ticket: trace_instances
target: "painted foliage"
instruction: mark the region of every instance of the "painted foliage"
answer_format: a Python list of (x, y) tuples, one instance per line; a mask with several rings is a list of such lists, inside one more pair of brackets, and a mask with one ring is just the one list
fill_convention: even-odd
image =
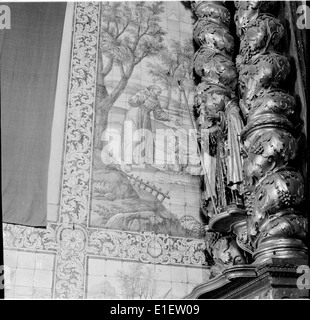
[[(194, 152), (190, 153), (190, 147), (195, 151), (195, 145), (190, 139), (189, 129), (193, 129), (189, 115), (193, 98), (192, 61), (193, 54), (191, 13), (179, 2), (105, 2), (101, 3), (101, 21), (97, 83), (93, 161), (92, 197), (90, 226), (133, 231), (150, 231), (167, 234), (174, 236), (201, 237), (204, 231), (199, 211), (199, 161)], [(184, 91), (180, 91), (179, 80)]]

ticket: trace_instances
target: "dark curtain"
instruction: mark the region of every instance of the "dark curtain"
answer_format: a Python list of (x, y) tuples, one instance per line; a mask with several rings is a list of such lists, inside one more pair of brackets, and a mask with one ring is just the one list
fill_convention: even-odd
[(2, 218), (3, 222), (32, 226), (46, 226), (47, 218), (47, 184), (51, 139), (51, 131), (53, 116), (56, 85), (66, 3), (7, 3), (11, 10), (11, 30), (0, 30), (1, 84), (1, 145), (2, 161), (1, 165), (2, 181)]

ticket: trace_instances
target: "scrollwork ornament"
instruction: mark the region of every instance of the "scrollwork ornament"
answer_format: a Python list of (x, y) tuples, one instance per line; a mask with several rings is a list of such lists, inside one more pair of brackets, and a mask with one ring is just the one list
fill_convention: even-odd
[(40, 250), (57, 251), (57, 244), (55, 238), (55, 231), (56, 225), (48, 223), (47, 230), (43, 229), (23, 226), (3, 223), (3, 240), (5, 248), (20, 249)]
[(63, 223), (86, 223), (89, 206), (91, 154), (92, 152), (92, 136), (96, 83), (97, 48), (99, 33), (99, 3), (95, 2), (91, 3), (87, 3), (77, 2), (75, 9), (75, 22), (73, 39), (72, 60), (67, 117), (66, 140), (66, 146), (64, 160), (64, 167), (61, 197), (61, 207), (60, 218)]
[(68, 227), (61, 225), (56, 231), (56, 235), (58, 246), (58, 252), (56, 260), (56, 270), (55, 293), (55, 298), (68, 299), (78, 299), (83, 298), (84, 294), (85, 270), (84, 271), (85, 265), (86, 244), (88, 241), (88, 234), (86, 229), (81, 225), (72, 225)]
[(194, 265), (203, 265), (206, 263), (204, 254), (205, 246), (204, 240), (198, 239), (172, 237), (162, 234), (155, 234), (151, 232), (137, 233), (132, 233), (114, 230), (102, 230), (92, 229), (86, 251), (90, 254), (100, 255), (109, 258), (118, 258), (134, 260), (146, 263), (171, 264)]

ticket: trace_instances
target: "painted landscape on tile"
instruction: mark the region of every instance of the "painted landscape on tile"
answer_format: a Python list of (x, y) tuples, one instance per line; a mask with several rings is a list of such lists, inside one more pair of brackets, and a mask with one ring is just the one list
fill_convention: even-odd
[[(102, 2), (101, 21), (95, 119), (90, 226), (130, 231), (152, 231), (156, 233), (199, 238), (203, 236), (204, 230), (199, 210), (200, 204), (200, 168), (197, 159), (189, 161), (189, 145), (195, 148), (195, 144), (188, 135), (189, 129), (193, 129), (189, 114), (193, 101), (192, 61), (194, 51), (192, 43), (192, 13), (179, 2)], [(142, 132), (141, 139), (128, 144), (128, 133), (133, 135), (137, 132)], [(176, 140), (164, 138), (169, 130), (177, 136)], [(164, 155), (165, 161), (159, 164), (157, 153)], [(173, 160), (168, 153), (174, 147), (176, 151)], [(131, 126), (125, 127), (128, 122)]]
[(106, 260), (89, 258), (88, 263), (88, 272), (87, 295), (87, 299), (181, 299), (190, 293), (194, 288), (198, 284), (209, 278), (210, 270), (192, 267), (165, 265), (157, 265), (140, 263), (136, 263), (128, 261)]

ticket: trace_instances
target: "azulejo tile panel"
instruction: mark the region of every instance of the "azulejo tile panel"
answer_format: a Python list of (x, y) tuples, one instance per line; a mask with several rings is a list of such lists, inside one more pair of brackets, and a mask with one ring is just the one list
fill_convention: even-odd
[[(195, 191), (191, 196), (192, 202), (188, 215), (185, 210), (170, 212), (172, 203), (184, 205), (185, 196), (180, 197), (180, 191), (186, 185), (195, 185), (198, 181), (197, 177), (175, 171), (172, 167), (164, 170), (153, 168), (133, 168), (134, 178), (130, 173), (114, 168), (98, 168), (96, 161), (102, 157), (93, 145), (95, 132), (96, 102), (97, 70), (99, 38), (100, 2), (76, 2), (75, 7), (70, 77), (68, 96), (66, 132), (60, 207), (57, 223), (49, 223), (46, 230), (42, 229), (4, 224), (4, 247), (13, 251), (23, 251), (35, 254), (46, 254), (46, 257), (40, 256), (28, 273), (32, 274), (32, 287), (28, 287), (22, 282), (19, 270), (16, 275), (21, 284), (12, 285), (9, 296), (40, 298), (71, 298), (75, 299), (88, 297), (107, 298), (115, 297), (130, 298), (132, 293), (126, 291), (124, 279), (130, 266), (134, 264), (153, 275), (153, 286), (146, 286), (145, 297), (176, 297), (176, 292), (184, 296), (188, 293), (190, 285), (184, 279), (190, 279), (183, 271), (179, 271), (179, 279), (165, 278), (162, 274), (157, 280), (156, 273), (165, 272), (154, 267), (159, 266), (170, 270), (172, 265), (191, 272), (200, 274), (205, 265), (205, 242), (198, 232), (202, 224), (198, 222), (199, 212)], [(121, 101), (111, 108), (110, 117), (118, 128), (129, 98), (137, 90), (143, 88), (145, 83), (152, 84), (148, 79), (144, 84), (142, 77), (146, 61), (137, 73), (142, 85), (131, 84), (125, 89), (126, 94)], [(116, 188), (127, 186), (125, 194), (132, 193), (128, 202), (101, 196), (106, 186), (100, 181), (102, 177), (116, 183), (114, 193), (119, 194)], [(184, 102), (178, 101), (178, 93), (174, 92), (172, 96), (171, 107), (168, 113), (174, 115), (177, 111), (185, 117)], [(130, 228), (115, 228), (132, 215), (135, 219)], [(105, 215), (104, 220), (94, 223), (94, 209)], [(122, 265), (123, 274), (115, 274), (110, 272), (114, 264)], [(88, 275), (87, 262), (90, 258), (99, 262), (92, 265), (93, 274)], [(88, 291), (89, 285), (95, 281), (98, 276), (102, 283)], [(106, 279), (102, 279), (101, 267), (107, 272)], [(163, 90), (162, 102), (167, 100), (167, 91)], [(154, 184), (149, 188), (147, 182), (153, 176)], [(118, 217), (111, 220), (108, 228), (107, 221), (117, 215)], [(161, 128), (161, 124), (155, 120), (156, 127)], [(151, 223), (146, 222), (145, 215), (150, 218)], [(178, 280), (178, 285), (172, 285), (173, 280)], [(165, 197), (168, 190), (171, 197)], [(148, 210), (152, 204), (154, 211)], [(141, 284), (146, 279), (141, 276)], [(163, 226), (161, 219), (167, 222)], [(156, 224), (161, 228), (154, 228)]]
[(195, 285), (199, 284), (200, 279), (197, 278), (198, 281), (189, 281), (188, 272), (197, 273), (201, 273), (201, 268), (194, 267), (174, 266), (170, 265), (148, 264), (137, 262), (133, 262), (110, 259), (105, 259), (104, 264), (97, 258), (89, 257), (88, 262), (86, 292), (86, 298), (109, 299), (121, 299), (119, 298), (130, 299), (147, 298), (151, 299), (155, 298), (159, 299), (182, 298), (188, 294)]
[[(145, 2), (124, 2), (118, 3), (106, 1), (101, 6), (98, 50), (99, 48), (96, 91), (94, 137), (92, 171), (90, 225), (92, 227), (135, 232), (153, 232), (157, 234), (168, 234), (174, 237), (202, 238), (204, 234), (203, 221), (199, 213), (200, 200), (199, 177), (193, 173), (197, 167), (192, 160), (197, 152), (196, 147), (190, 150), (191, 143), (190, 132), (194, 127), (188, 112), (192, 112), (194, 85), (192, 74), (192, 63), (194, 52), (192, 41), (192, 22), (191, 12), (180, 3), (151, 1)], [(173, 205), (192, 206), (190, 211), (176, 209)], [(185, 186), (192, 186), (188, 195), (184, 194)], [(180, 89), (179, 82), (186, 90)], [(183, 28), (180, 30), (181, 18)], [(180, 36), (183, 32), (184, 41)]]

